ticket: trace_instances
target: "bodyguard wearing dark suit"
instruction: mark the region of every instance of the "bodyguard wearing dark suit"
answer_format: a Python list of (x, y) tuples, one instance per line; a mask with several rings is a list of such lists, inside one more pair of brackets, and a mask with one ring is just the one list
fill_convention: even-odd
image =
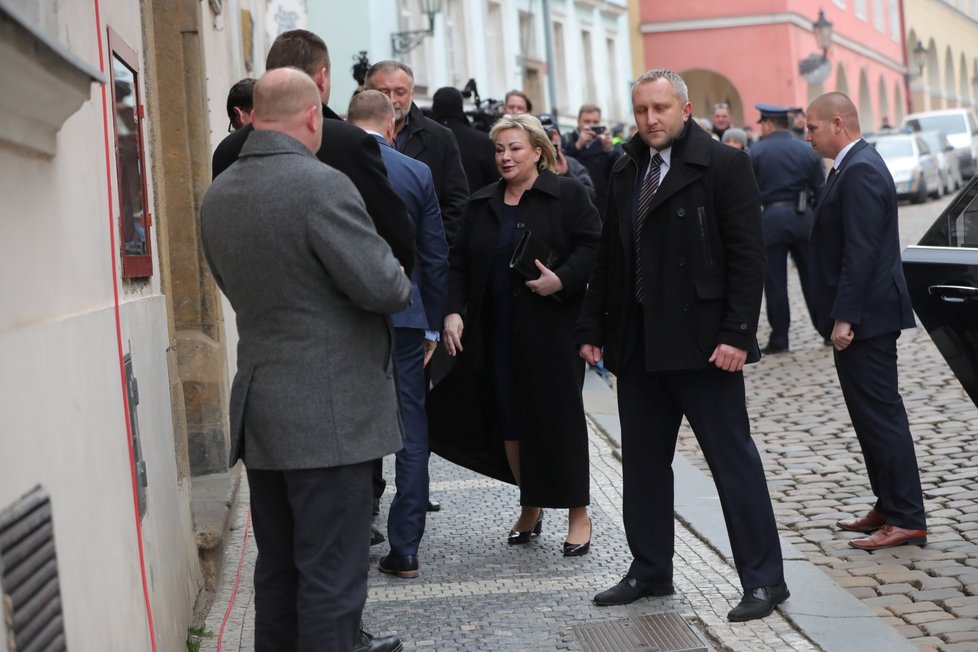
[(428, 426), (425, 408), (426, 386), (424, 368), (437, 342), (445, 303), (448, 248), (430, 170), (425, 164), (399, 153), (390, 146), (394, 129), (394, 108), (388, 97), (378, 91), (366, 90), (353, 97), (348, 112), (348, 120), (378, 140), (392, 186), (405, 203), (416, 227), (418, 260), (412, 278), (412, 301), (409, 307), (392, 317), (396, 336), (398, 387), (404, 430), (404, 446), (396, 454), (395, 481), (396, 491), (388, 515), (388, 538), (392, 552), (380, 560), (379, 570), (402, 577), (418, 577), (418, 548), (425, 529), (426, 510), (428, 503)]
[(381, 61), (371, 66), (365, 77), (365, 88), (380, 91), (389, 97), (394, 105), (396, 128), (395, 150), (424, 163), (430, 168), (437, 192), (446, 234), (449, 244), (453, 244), (469, 197), (469, 189), (461, 162), (458, 145), (453, 134), (449, 129), (426, 117), (414, 103), (414, 76), (410, 66), (396, 61)]
[(788, 109), (766, 104), (758, 104), (763, 139), (748, 150), (759, 188), (762, 206), (762, 224), (766, 249), (766, 274), (764, 291), (768, 318), (771, 328), (770, 338), (762, 353), (770, 354), (788, 352), (790, 316), (788, 297), (787, 259), (789, 254), (795, 261), (808, 311), (812, 314), (812, 299), (809, 280), (812, 261), (809, 242), (814, 216), (810, 199), (824, 184), (824, 172), (821, 158), (788, 131)]
[(371, 640), (358, 630), (366, 595), (370, 521), (370, 461), (400, 448), (400, 429), (387, 314), (402, 310), (410, 300), (410, 282), (371, 223), (359, 194), (346, 176), (319, 162), (314, 155), (322, 140), (321, 102), (316, 86), (306, 74), (289, 68), (266, 72), (254, 90), (254, 126), (238, 161), (213, 182), (201, 205), (202, 247), (215, 279), (234, 307), (239, 335), (238, 364), (230, 398), (231, 464), (242, 458), (247, 469), (258, 557), (255, 570), (255, 652), (291, 650), (348, 652), (356, 648), (396, 652), (403, 647), (396, 638)]
[(829, 93), (816, 98), (808, 108), (808, 139), (816, 153), (835, 162), (817, 204), (812, 242), (816, 258), (816, 321), (820, 334), (832, 341), (837, 374), (852, 424), (863, 453), (872, 490), (878, 501), (865, 516), (837, 523), (842, 530), (871, 533), (869, 537), (848, 541), (851, 547), (872, 550), (906, 544), (926, 544), (926, 522), (920, 480), (908, 419), (898, 388), (896, 343), (901, 330), (915, 325), (900, 257), (897, 200), (893, 179), (878, 152), (861, 138), (857, 109), (842, 93)]
[[(404, 205), (389, 183), (377, 142), (362, 131), (343, 121), (327, 105), (330, 95), (330, 62), (327, 46), (318, 36), (305, 30), (292, 30), (280, 34), (270, 47), (266, 60), (266, 70), (290, 66), (303, 70), (310, 75), (320, 90), (324, 123), (323, 144), (316, 154), (321, 161), (339, 170), (348, 176), (361, 194), (378, 233), (389, 245), (406, 272), (410, 274), (415, 258), (415, 244), (413, 222), (407, 214)], [(247, 126), (228, 135), (215, 150), (212, 160), (212, 172), (214, 179), (235, 161), (252, 128)]]
[(624, 580), (593, 598), (597, 605), (626, 604), (644, 596), (672, 594), (674, 521), (672, 462), (679, 426), (686, 416), (715, 478), (744, 598), (727, 616), (735, 622), (763, 617), (790, 596), (784, 581), (781, 549), (761, 460), (751, 438), (742, 366), (760, 359), (755, 335), (765, 272), (759, 196), (747, 154), (715, 141), (690, 118), (692, 110), (684, 80), (674, 72), (657, 68), (641, 75), (631, 91), (638, 131), (613, 169), (599, 255), (575, 334), (582, 356), (593, 365), (602, 359), (618, 379), (618, 401), (623, 443), (624, 523), (633, 561)]

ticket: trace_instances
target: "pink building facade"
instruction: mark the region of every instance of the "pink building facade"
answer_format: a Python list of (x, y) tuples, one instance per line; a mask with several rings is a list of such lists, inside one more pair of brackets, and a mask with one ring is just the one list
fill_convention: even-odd
[[(826, 91), (840, 91), (849, 95), (858, 107), (863, 130), (878, 129), (884, 120), (897, 125), (907, 110), (907, 88), (901, 0), (739, 0), (735, 3), (717, 3), (711, 0), (686, 0), (682, 2), (639, 0), (639, 28), (643, 39), (645, 68), (664, 67), (680, 72), (688, 84), (695, 117), (710, 117), (713, 103), (728, 102), (735, 125), (753, 124), (759, 116), (753, 105), (761, 102), (789, 107), (806, 106), (811, 99)], [(824, 81), (807, 82), (799, 70), (800, 62), (813, 54), (821, 55), (811, 28), (821, 9), (834, 26)]]

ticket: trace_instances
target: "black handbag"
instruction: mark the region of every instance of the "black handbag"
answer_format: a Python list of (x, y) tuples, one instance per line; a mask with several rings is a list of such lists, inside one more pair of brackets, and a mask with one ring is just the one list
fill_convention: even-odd
[(551, 269), (557, 258), (556, 253), (546, 243), (532, 235), (531, 230), (525, 230), (516, 247), (510, 260), (509, 267), (516, 270), (525, 277), (531, 280), (535, 280), (541, 276), (539, 270), (533, 260), (539, 260), (546, 268)]

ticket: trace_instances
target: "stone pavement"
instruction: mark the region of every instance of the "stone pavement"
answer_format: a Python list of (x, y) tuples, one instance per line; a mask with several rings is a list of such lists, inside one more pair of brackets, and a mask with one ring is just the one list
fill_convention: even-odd
[[(969, 401), (922, 328), (905, 332), (900, 342), (901, 384), (915, 437), (930, 522), (929, 546), (868, 553), (848, 549), (846, 540), (854, 536), (835, 531), (831, 524), (839, 517), (864, 510), (872, 498), (832, 365), (831, 354), (805, 320), (796, 279), (792, 279), (792, 353), (769, 357), (747, 369), (748, 395), (755, 439), (762, 453), (785, 546), (793, 598), (770, 618), (745, 624), (726, 623), (725, 613), (741, 596), (735, 572), (727, 561), (725, 534), (700, 454), (688, 429), (681, 434), (677, 466), (676, 595), (612, 608), (595, 608), (590, 596), (618, 580), (630, 561), (621, 521), (621, 468), (609, 439), (614, 405), (612, 390), (590, 392), (593, 546), (589, 556), (571, 560), (560, 556), (567, 516), (553, 509), (546, 513), (543, 536), (527, 546), (509, 547), (503, 540), (517, 513), (517, 490), (432, 457), (432, 496), (443, 503), (443, 511), (430, 515), (420, 553), (422, 576), (412, 581), (379, 574), (375, 563), (387, 550), (384, 545), (373, 547), (365, 623), (374, 634), (401, 636), (407, 650), (580, 650), (571, 626), (676, 610), (717, 650), (898, 649), (910, 643), (922, 650), (978, 650), (978, 505), (973, 488), (978, 410)], [(247, 488), (245, 482), (226, 558), (224, 578), (206, 621), (202, 650), (216, 650), (219, 631), (223, 650), (253, 650), (253, 540), (245, 540)], [(938, 202), (900, 209), (905, 243), (914, 242), (940, 211)], [(824, 642), (854, 623), (866, 634), (836, 645)], [(866, 618), (864, 605), (880, 616)], [(826, 573), (815, 572), (806, 557)]]

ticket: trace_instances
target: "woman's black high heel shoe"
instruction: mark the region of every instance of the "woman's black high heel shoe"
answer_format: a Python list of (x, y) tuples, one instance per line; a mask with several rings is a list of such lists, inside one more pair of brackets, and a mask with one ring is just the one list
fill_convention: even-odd
[(563, 545), (563, 556), (568, 557), (576, 557), (585, 555), (589, 552), (591, 540), (590, 534), (593, 524), (589, 518), (589, 538), (587, 542), (580, 544), (574, 544), (566, 541)]
[(532, 529), (528, 531), (519, 531), (511, 530), (508, 536), (507, 543), (511, 545), (525, 544), (531, 540), (532, 538), (540, 535), (542, 531), (543, 510), (541, 509), (537, 520)]

